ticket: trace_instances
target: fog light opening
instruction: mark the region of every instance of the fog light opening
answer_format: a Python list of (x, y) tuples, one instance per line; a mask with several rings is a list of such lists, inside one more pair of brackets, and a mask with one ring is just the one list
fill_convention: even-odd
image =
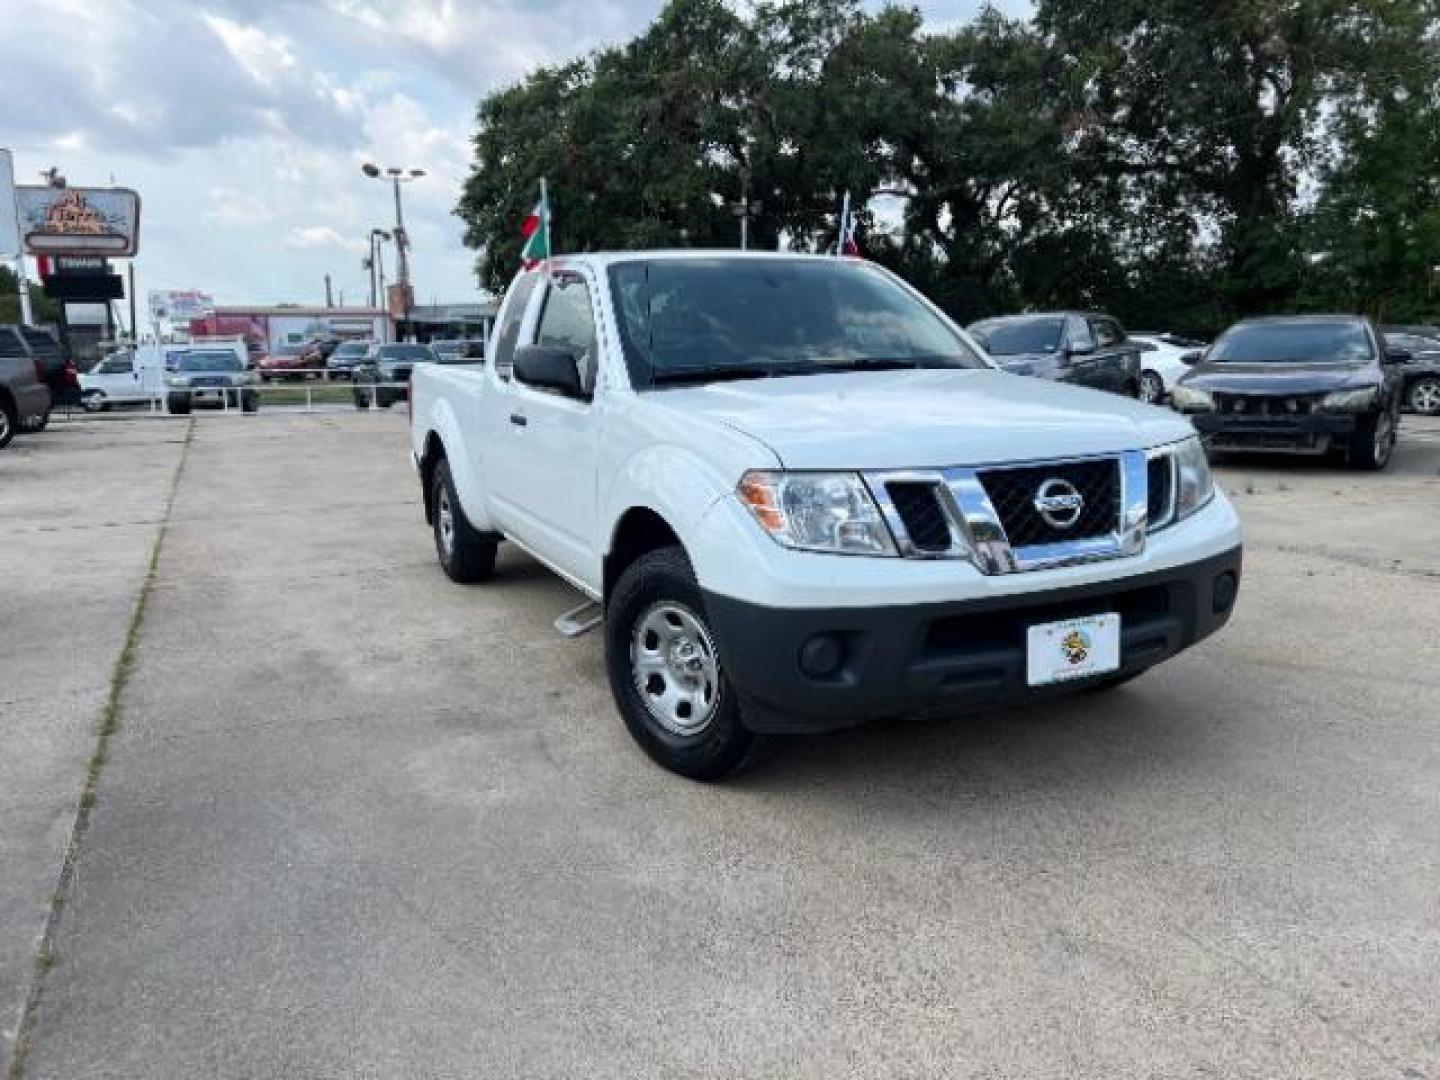
[(844, 661), (844, 645), (836, 636), (821, 634), (808, 639), (801, 647), (798, 658), (799, 666), (803, 674), (811, 678), (826, 678), (838, 672)]
[(1214, 613), (1221, 614), (1229, 612), (1233, 605), (1238, 591), (1238, 580), (1236, 574), (1228, 571), (1215, 578), (1212, 588), (1212, 604)]

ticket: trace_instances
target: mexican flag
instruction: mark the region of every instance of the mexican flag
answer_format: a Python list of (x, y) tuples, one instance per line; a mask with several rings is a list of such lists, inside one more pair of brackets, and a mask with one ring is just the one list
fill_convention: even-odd
[(530, 270), (546, 260), (550, 254), (550, 210), (545, 182), (542, 178), (540, 199), (522, 223), (521, 232), (526, 241), (521, 253), (523, 269)]

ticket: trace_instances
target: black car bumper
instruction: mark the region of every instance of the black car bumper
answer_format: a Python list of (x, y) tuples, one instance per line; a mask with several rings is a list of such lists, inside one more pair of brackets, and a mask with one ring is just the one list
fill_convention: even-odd
[(1356, 430), (1358, 415), (1349, 413), (1318, 413), (1290, 416), (1254, 416), (1213, 413), (1193, 413), (1186, 416), (1212, 447), (1219, 449), (1301, 451), (1324, 452), (1333, 442), (1349, 439)]
[(1035, 688), (1027, 684), (1026, 631), (1029, 626), (1081, 616), (1113, 612), (1121, 617), (1120, 669), (1098, 680), (1139, 672), (1212, 634), (1228, 620), (1238, 589), (1242, 558), (1240, 547), (1200, 562), (1139, 576), (1036, 595), (882, 608), (776, 609), (707, 593), (706, 606), (728, 674), (744, 702), (747, 725), (761, 732), (819, 732), (934, 705), (964, 709), (1037, 701), (1072, 693), (1098, 681), (1089, 679)]

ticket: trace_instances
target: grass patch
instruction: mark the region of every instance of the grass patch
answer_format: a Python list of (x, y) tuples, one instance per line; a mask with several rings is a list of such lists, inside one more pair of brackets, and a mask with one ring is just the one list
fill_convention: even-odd
[(310, 401), (317, 404), (353, 403), (353, 392), (350, 382), (325, 382), (313, 381), (307, 385), (301, 383), (287, 384), (270, 383), (261, 395), (261, 407), (268, 405), (304, 405), (307, 401), (307, 388)]

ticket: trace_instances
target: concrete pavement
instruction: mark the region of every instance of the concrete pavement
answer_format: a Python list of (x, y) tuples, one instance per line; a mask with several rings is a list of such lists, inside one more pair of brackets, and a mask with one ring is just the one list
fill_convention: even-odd
[[(436, 570), (397, 416), (200, 417), (166, 532), (114, 744), (54, 942), (58, 961), (45, 977), (26, 1077), (1266, 1076), (1440, 1078), (1440, 578), (1434, 555), (1440, 439), (1404, 443), (1394, 472), (1374, 478), (1325, 467), (1244, 462), (1222, 470), (1249, 528), (1246, 587), (1236, 620), (1217, 638), (1122, 690), (1036, 709), (964, 719), (919, 718), (830, 737), (778, 741), (751, 774), (724, 786), (696, 786), (655, 769), (630, 743), (608, 699), (595, 636), (565, 642), (548, 626), (574, 595), (520, 553), (506, 551), (498, 580), (472, 589), (452, 585)], [(165, 442), (173, 429), (141, 420), (104, 436)]]

